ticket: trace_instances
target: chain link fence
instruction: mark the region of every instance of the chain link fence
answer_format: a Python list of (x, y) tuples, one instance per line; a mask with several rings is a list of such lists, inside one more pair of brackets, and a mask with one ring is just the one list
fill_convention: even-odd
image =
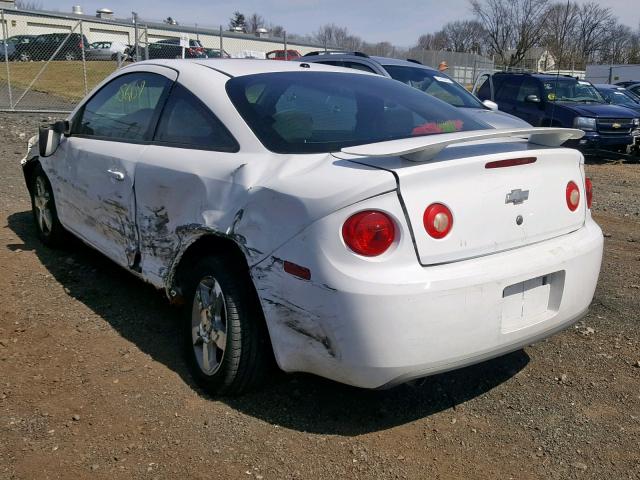
[(0, 10), (0, 111), (69, 112), (84, 96), (109, 75), (127, 63), (149, 59), (170, 58), (270, 58), (276, 60), (290, 60), (322, 47), (316, 45), (287, 42), (286, 33), (280, 38), (270, 38), (263, 32), (253, 35), (237, 32), (226, 31), (223, 27), (207, 28), (138, 21), (134, 18), (127, 22), (81, 15), (61, 15), (32, 11)]

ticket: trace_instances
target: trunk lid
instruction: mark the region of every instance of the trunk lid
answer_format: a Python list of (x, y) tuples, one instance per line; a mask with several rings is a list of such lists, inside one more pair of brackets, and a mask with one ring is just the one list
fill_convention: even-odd
[[(423, 162), (410, 161), (399, 156), (373, 157), (349, 157), (352, 161), (390, 171), (395, 174), (421, 265), (429, 265), (457, 261), (520, 247), (569, 233), (578, 229), (584, 224), (586, 208), (582, 156), (578, 151), (569, 149), (537, 147), (524, 141), (510, 141), (502, 142), (465, 144), (448, 148), (431, 160)], [(434, 239), (427, 234), (423, 221), (424, 210), (433, 203), (442, 203), (452, 211), (453, 226), (446, 238)], [(573, 213), (567, 206), (566, 189), (569, 181), (575, 182), (580, 192), (580, 204)], [(521, 158), (535, 158), (534, 162), (522, 165), (487, 169), (486, 163)]]

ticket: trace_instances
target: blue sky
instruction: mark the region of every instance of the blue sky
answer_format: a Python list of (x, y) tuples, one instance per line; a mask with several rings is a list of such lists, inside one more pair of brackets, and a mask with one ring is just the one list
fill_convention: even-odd
[[(80, 4), (86, 14), (94, 14), (97, 8), (110, 7), (118, 17), (128, 17), (133, 9), (144, 19), (159, 20), (171, 16), (183, 24), (197, 23), (204, 26), (226, 25), (234, 10), (239, 10), (247, 15), (253, 12), (259, 13), (269, 21), (283, 25), (287, 31), (302, 34), (314, 32), (321, 25), (332, 22), (348, 28), (350, 32), (372, 42), (387, 40), (397, 45), (408, 46), (415, 43), (419, 35), (437, 30), (449, 21), (472, 17), (467, 0), (371, 0), (367, 1), (357, 0), (261, 0), (218, 1), (212, 0), (127, 0), (40, 0), (46, 9), (70, 12), (73, 4)], [(638, 0), (599, 0), (600, 5), (610, 7), (622, 22), (636, 29), (640, 21), (640, 9), (637, 4)], [(588, 0), (577, 0), (582, 4)]]

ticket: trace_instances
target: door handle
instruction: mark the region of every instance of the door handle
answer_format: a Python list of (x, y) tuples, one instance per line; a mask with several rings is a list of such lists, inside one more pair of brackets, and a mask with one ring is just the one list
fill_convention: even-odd
[(122, 181), (125, 179), (125, 175), (124, 173), (117, 170), (112, 169), (108, 169), (107, 171), (110, 175), (113, 178), (118, 181)]

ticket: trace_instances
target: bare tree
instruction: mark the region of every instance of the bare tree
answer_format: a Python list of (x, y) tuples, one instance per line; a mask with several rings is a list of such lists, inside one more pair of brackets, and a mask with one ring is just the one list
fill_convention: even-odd
[(256, 33), (258, 29), (265, 27), (265, 18), (260, 15), (256, 13), (252, 13), (247, 19), (246, 24), (246, 29), (248, 33)]
[(608, 39), (607, 33), (611, 32), (615, 24), (615, 20), (609, 8), (603, 7), (594, 2), (590, 2), (581, 6), (578, 13), (578, 20), (576, 53), (581, 65), (588, 63), (603, 46)]
[(314, 39), (326, 47), (337, 47), (342, 48), (342, 45), (349, 36), (348, 30), (344, 27), (338, 26), (332, 23), (321, 26), (314, 34)]
[(466, 20), (462, 21), (456, 21), (447, 23), (442, 29), (441, 34), (444, 38), (446, 42), (446, 49), (457, 52), (471, 52), (480, 53), (484, 42), (483, 38), (485, 33), (481, 23), (474, 20)]
[(446, 49), (447, 45), (447, 39), (445, 34), (442, 30), (437, 32), (425, 34), (420, 36), (418, 40), (418, 47), (424, 50), (442, 50)]
[(529, 51), (535, 46), (539, 44), (543, 36), (544, 14), (550, 0), (470, 0), (471, 7), (477, 18), (485, 30), (491, 53), (498, 57), (499, 61), (508, 66), (514, 66), (523, 61)]
[(26, 0), (15, 0), (15, 5), (17, 9), (26, 10), (41, 10), (43, 9), (42, 2), (38, 1)]
[(545, 15), (546, 20), (544, 27), (543, 44), (554, 58), (558, 68), (567, 68), (572, 66), (575, 54), (576, 40), (576, 29), (578, 21), (579, 7), (576, 3), (569, 0), (565, 3), (560, 3), (552, 5), (547, 11)]

